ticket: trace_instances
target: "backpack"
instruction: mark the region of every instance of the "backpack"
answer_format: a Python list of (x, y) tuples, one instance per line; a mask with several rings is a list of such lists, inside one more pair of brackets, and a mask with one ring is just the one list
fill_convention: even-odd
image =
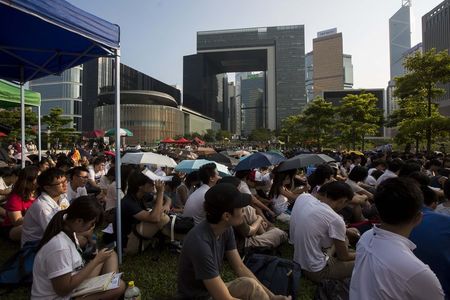
[(21, 285), (31, 285), (32, 281), (32, 273), (34, 261), (37, 251), (37, 247), (40, 241), (34, 241), (32, 242), (28, 242), (17, 252), (4, 263), (0, 269), (0, 286), (9, 288), (8, 292), (13, 289)]
[(263, 285), (267, 287), (270, 291), (276, 295), (292, 296), (292, 299), (297, 299), (297, 295), (301, 274), (301, 269), (300, 265), (290, 260), (268, 255), (260, 254), (252, 254), (244, 258), (244, 263), (253, 273)]

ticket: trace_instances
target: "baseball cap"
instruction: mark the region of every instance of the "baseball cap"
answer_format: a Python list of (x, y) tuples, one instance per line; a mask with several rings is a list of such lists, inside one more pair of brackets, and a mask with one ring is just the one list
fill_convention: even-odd
[(208, 190), (205, 195), (205, 203), (207, 206), (224, 212), (231, 209), (238, 208), (242, 208), (249, 205), (251, 201), (251, 195), (239, 192), (239, 191), (233, 184), (227, 183), (220, 183), (215, 185)]

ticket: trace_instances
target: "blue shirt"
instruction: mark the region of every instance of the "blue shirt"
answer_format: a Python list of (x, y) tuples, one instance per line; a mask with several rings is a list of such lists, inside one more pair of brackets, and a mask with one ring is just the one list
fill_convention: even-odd
[(418, 247), (414, 250), (414, 254), (423, 262), (428, 265), (438, 278), (446, 295), (446, 299), (450, 299), (450, 216), (436, 213), (431, 209), (427, 207), (422, 207), (423, 219), (421, 223), (414, 228), (410, 236), (410, 240)]

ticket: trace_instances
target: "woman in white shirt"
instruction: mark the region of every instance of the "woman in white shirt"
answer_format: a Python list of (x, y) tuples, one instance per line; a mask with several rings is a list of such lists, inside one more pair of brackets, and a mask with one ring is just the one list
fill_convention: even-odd
[[(102, 208), (94, 198), (87, 196), (83, 196), (74, 200), (68, 209), (58, 212), (50, 222), (39, 245), (33, 268), (33, 282), (31, 294), (31, 299), (71, 299), (71, 293), (76, 288), (86, 279), (111, 272), (118, 272), (117, 256), (114, 251), (105, 249), (99, 250), (96, 256), (89, 263), (85, 264), (82, 258), (78, 241), (75, 233), (81, 233), (91, 229), (100, 221), (102, 214)], [(118, 299), (124, 293), (125, 285), (122, 280), (118, 288), (84, 297), (81, 299)]]

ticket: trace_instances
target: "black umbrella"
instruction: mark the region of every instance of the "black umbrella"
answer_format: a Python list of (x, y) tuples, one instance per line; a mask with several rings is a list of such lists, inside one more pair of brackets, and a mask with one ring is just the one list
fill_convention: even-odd
[(324, 154), (301, 154), (296, 156), (295, 156), (285, 161), (280, 164), (277, 170), (279, 172), (296, 169), (306, 167), (311, 165), (315, 165), (320, 164), (331, 162), (335, 160), (329, 156)]
[(239, 162), (240, 161), (236, 159), (228, 156), (222, 153), (213, 153), (215, 154), (199, 156), (199, 158), (205, 159), (223, 164), (230, 168), (237, 165)]

